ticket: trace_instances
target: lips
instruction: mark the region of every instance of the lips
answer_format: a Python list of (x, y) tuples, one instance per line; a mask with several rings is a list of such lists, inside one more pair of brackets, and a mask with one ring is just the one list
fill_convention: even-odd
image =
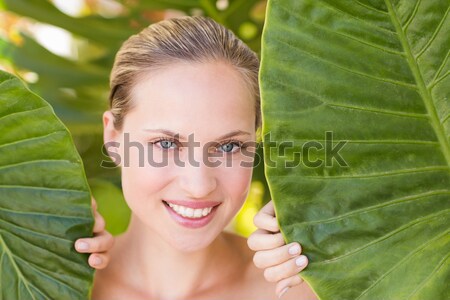
[[(196, 201), (174, 200), (163, 200), (164, 205), (170, 216), (175, 222), (184, 227), (192, 229), (200, 228), (206, 226), (214, 217), (219, 206), (222, 202), (212, 201)], [(205, 216), (198, 217), (194, 218), (181, 215), (174, 210), (170, 205), (174, 205), (183, 206), (190, 209), (203, 209), (212, 208), (209, 213)]]
[(196, 201), (188, 200), (181, 200), (163, 199), (164, 202), (187, 207), (194, 209), (200, 209), (218, 206), (219, 205), (222, 203), (217, 201), (212, 201), (204, 200), (206, 201), (194, 200)]

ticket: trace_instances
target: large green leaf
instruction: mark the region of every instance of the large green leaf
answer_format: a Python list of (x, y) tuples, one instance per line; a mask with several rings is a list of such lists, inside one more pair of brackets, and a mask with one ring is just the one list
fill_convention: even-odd
[(73, 33), (109, 47), (117, 47), (134, 32), (129, 24), (129, 20), (123, 17), (111, 18), (104, 18), (96, 16), (91, 16), (79, 18), (70, 17), (57, 9), (50, 1), (34, 0), (0, 0), (0, 4), (6, 9), (17, 14), (29, 17), (41, 22), (46, 23), (63, 28)]
[[(449, 259), (450, 247), (449, 221), (450, 201), (450, 85), (449, 68), (450, 22), (448, 0), (421, 1), (401, 0), (275, 0), (269, 2), (263, 34), (261, 79), (266, 173), (282, 231), (288, 241), (300, 241), (310, 261), (308, 268), (300, 275), (310, 284), (321, 299), (450, 299), (449, 279), (450, 275)], [(303, 162), (293, 168), (283, 164), (298, 157), (293, 152), (302, 153), (301, 149), (306, 141), (319, 141), (324, 147), (337, 146), (340, 140), (348, 140), (339, 153), (348, 166), (328, 157), (327, 163), (324, 150), (311, 151), (309, 161), (323, 160), (319, 166), (309, 168)], [(282, 146), (269, 148), (269, 134), (272, 142), (292, 141), (295, 147), (284, 149), (286, 154), (278, 153)], [(327, 131), (332, 131), (334, 141), (324, 141)]]
[(70, 135), (65, 127), (56, 117), (51, 107), (43, 100), (24, 87), (20, 80), (7, 73), (0, 71), (0, 271), (0, 299), (87, 299), (91, 294), (93, 271), (87, 264), (87, 255), (75, 252), (74, 241), (78, 238), (92, 235), (93, 219), (90, 203), (90, 191), (85, 177), (81, 160), (75, 149)]

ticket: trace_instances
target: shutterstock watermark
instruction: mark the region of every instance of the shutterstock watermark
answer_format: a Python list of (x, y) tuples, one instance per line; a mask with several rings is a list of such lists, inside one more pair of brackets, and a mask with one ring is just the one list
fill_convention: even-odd
[[(271, 133), (265, 134), (261, 142), (248, 141), (237, 144), (233, 141), (219, 145), (215, 142), (209, 142), (202, 146), (200, 142), (195, 141), (194, 134), (189, 135), (187, 142), (179, 141), (178, 136), (161, 140), (172, 142), (176, 141), (177, 148), (164, 148), (156, 146), (154, 142), (143, 143), (130, 140), (130, 133), (124, 133), (123, 146), (118, 142), (105, 143), (102, 148), (102, 154), (113, 160), (102, 160), (101, 167), (107, 168), (130, 167), (132, 161), (134, 166), (143, 167), (149, 166), (154, 167), (165, 167), (171, 165), (185, 167), (187, 163), (195, 167), (200, 167), (200, 162), (195, 160), (194, 153), (196, 148), (202, 148), (202, 163), (209, 167), (233, 167), (237, 162), (242, 167), (254, 168), (263, 161), (257, 149), (264, 147), (264, 160), (266, 167), (273, 168), (281, 167), (288, 168), (293, 168), (301, 166), (309, 168), (330, 167), (336, 163), (340, 167), (348, 167), (347, 163), (340, 153), (348, 141), (344, 140), (334, 141), (333, 131), (325, 131), (324, 139), (304, 141), (301, 145), (298, 141), (293, 140), (273, 141)], [(220, 146), (231, 144), (237, 145), (237, 149), (230, 152), (220, 151), (209, 151), (212, 149), (217, 150)]]

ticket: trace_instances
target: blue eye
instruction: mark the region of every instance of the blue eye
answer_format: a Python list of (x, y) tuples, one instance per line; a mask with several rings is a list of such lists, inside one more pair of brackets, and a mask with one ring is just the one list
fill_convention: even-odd
[(175, 143), (171, 141), (165, 140), (161, 140), (163, 141), (160, 141), (162, 148), (167, 149), (169, 149), (173, 143), (174, 146), (175, 144)]
[[(176, 141), (174, 140), (169, 139), (165, 138), (162, 138), (154, 142), (151, 143), (154, 144), (159, 144), (161, 149), (167, 150), (171, 149), (171, 146), (177, 146)], [(175, 149), (174, 147), (173, 149)]]
[(223, 144), (219, 147), (225, 151), (223, 152), (230, 153), (235, 152), (237, 151), (232, 151), (235, 145), (236, 146), (239, 148), (241, 147), (241, 144), (238, 142), (228, 142), (230, 143)]

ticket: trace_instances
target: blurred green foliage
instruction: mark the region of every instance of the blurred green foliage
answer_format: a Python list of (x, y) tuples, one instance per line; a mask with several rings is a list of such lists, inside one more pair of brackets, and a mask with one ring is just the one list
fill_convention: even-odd
[[(0, 14), (4, 22), (0, 24), (0, 64), (10, 66), (10, 71), (27, 81), (30, 88), (49, 102), (57, 115), (70, 130), (83, 161), (88, 179), (94, 196), (97, 200), (100, 213), (105, 217), (108, 230), (114, 234), (118, 234), (126, 229), (130, 213), (121, 193), (120, 172), (119, 168), (107, 169), (100, 166), (101, 161), (109, 159), (101, 152), (103, 144), (101, 115), (108, 107), (109, 75), (117, 50), (127, 38), (150, 24), (174, 15), (200, 15), (209, 16), (233, 31), (255, 51), (259, 54), (262, 28), (264, 22), (266, 1), (258, 0), (140, 0), (128, 0), (112, 1), (119, 9), (113, 16), (101, 12), (100, 1), (86, 0), (81, 16), (71, 16), (62, 11), (50, 1), (40, 0), (0, 0)], [(23, 20), (33, 23), (41, 23), (51, 25), (66, 30), (71, 34), (77, 57), (73, 58), (60, 56), (51, 52), (44, 47), (28, 32), (6, 22), (7, 17), (14, 22), (19, 23)], [(247, 236), (253, 229), (252, 216), (262, 204), (268, 201), (270, 196), (264, 174), (262, 149), (260, 147), (255, 164), (252, 186), (248, 200), (232, 224), (238, 233)], [(32, 74), (35, 79), (29, 80), (26, 75)]]

